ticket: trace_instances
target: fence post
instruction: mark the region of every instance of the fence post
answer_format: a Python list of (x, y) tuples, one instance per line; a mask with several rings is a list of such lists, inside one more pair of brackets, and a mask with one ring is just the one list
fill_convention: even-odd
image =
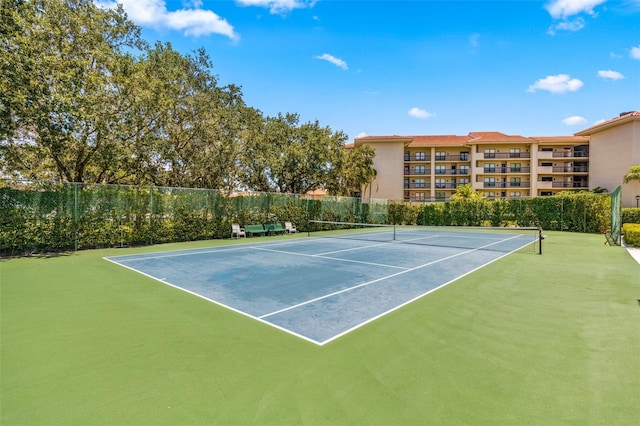
[(78, 215), (78, 187), (79, 183), (75, 182), (73, 183), (74, 193), (74, 216), (73, 214), (74, 220), (74, 251), (78, 251), (78, 230), (79, 226)]

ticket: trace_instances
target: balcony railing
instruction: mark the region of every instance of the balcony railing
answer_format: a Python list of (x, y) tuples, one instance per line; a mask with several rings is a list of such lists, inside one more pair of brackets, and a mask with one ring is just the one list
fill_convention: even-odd
[(412, 154), (414, 155), (409, 155), (405, 154), (404, 157), (404, 161), (430, 161), (430, 155), (418, 155)]
[(555, 151), (552, 155), (553, 158), (584, 158), (589, 157), (589, 152), (587, 151)]
[(553, 182), (552, 185), (553, 188), (588, 188), (588, 183), (586, 182)]
[(511, 173), (518, 174), (530, 174), (530, 167), (521, 167), (517, 168), (513, 167), (500, 167), (486, 168), (480, 169), (482, 174), (507, 174)]
[(588, 172), (588, 166), (568, 166), (564, 167), (553, 167), (553, 169), (552, 169), (554, 173), (584, 173)]
[(404, 197), (405, 202), (425, 203), (440, 202), (445, 202), (449, 200), (449, 197), (441, 198), (430, 197), (424, 198), (408, 197)]
[(436, 175), (468, 175), (470, 174), (469, 169), (436, 169), (435, 172)]
[(430, 183), (411, 183), (409, 184), (405, 184), (404, 187), (406, 189), (423, 189), (430, 188)]
[(485, 152), (483, 156), (484, 159), (507, 159), (512, 158), (510, 159), (517, 158), (530, 158), (530, 153), (528, 152), (511, 153), (495, 153)]
[(483, 188), (529, 188), (530, 186), (530, 182), (484, 182)]
[(456, 154), (438, 155), (436, 154), (434, 158), (436, 162), (437, 161), (469, 161), (469, 155), (467, 154)]

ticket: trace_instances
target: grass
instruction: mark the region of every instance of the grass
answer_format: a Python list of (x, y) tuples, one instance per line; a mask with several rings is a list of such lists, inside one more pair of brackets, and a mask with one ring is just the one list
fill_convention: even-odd
[(517, 424), (522, 425), (631, 425), (640, 417), (640, 305), (640, 267), (623, 248), (603, 246), (603, 236), (549, 232), (542, 256), (532, 254), (530, 247), (501, 260), (337, 340), (320, 347), (103, 260), (103, 256), (230, 243), (213, 241), (130, 249), (95, 250), (50, 257), (10, 259), (0, 262), (0, 324), (1, 328), (0, 417), (1, 425), (209, 425), (213, 424), (408, 425), (414, 424), (473, 425)]

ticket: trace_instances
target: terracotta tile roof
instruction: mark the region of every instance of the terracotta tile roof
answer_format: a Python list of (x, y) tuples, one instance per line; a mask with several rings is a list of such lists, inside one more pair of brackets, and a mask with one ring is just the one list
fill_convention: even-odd
[(512, 143), (516, 142), (529, 143), (534, 142), (529, 138), (518, 135), (507, 135), (503, 133), (499, 132), (469, 132), (469, 143), (496, 143), (505, 142)]
[(607, 121), (597, 124), (579, 132), (575, 133), (575, 135), (580, 136), (587, 136), (607, 129), (621, 124), (625, 122), (640, 119), (640, 111), (630, 111), (632, 112), (621, 113), (619, 116)]
[(413, 136), (413, 141), (409, 145), (409, 147), (416, 147), (439, 146), (464, 146), (468, 140), (468, 136), (446, 135), (430, 135), (428, 136)]
[(355, 138), (355, 141), (369, 141), (376, 140), (374, 141), (391, 140), (407, 140), (413, 138), (410, 136), (401, 136), (397, 135), (383, 136), (373, 136), (369, 135), (367, 136), (359, 137)]
[(348, 144), (344, 144), (344, 148), (350, 149), (355, 147), (355, 143), (346, 143)]

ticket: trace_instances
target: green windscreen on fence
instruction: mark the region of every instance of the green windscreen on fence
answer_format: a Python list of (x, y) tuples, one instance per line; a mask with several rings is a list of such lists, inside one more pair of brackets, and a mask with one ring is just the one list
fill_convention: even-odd
[(230, 237), (232, 223), (244, 225), (292, 222), (300, 232), (305, 232), (309, 221), (317, 220), (353, 223), (464, 226), (538, 227), (548, 230), (603, 233), (611, 229), (616, 242), (620, 243), (620, 189), (610, 195), (579, 192), (549, 197), (466, 200), (409, 205), (386, 200), (306, 194), (243, 192), (230, 193), (212, 189), (181, 188), (30, 181), (0, 178), (0, 256), (110, 247), (121, 247)]
[(621, 218), (621, 186), (618, 186), (611, 194), (611, 238), (615, 244), (620, 245), (621, 243), (621, 225), (622, 227)]

